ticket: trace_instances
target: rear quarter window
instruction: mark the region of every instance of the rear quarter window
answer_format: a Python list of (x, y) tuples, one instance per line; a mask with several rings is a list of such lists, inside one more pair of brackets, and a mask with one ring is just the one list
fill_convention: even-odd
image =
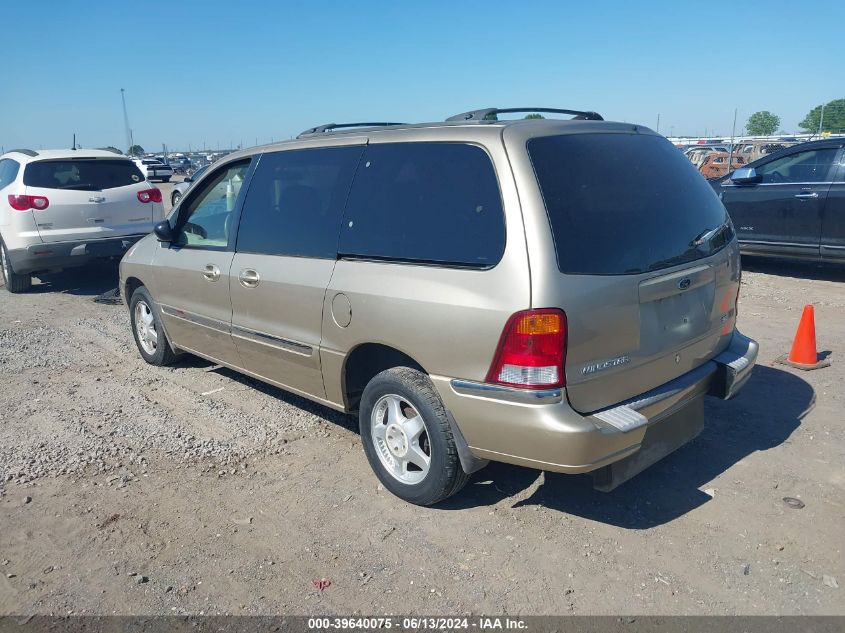
[(97, 191), (131, 185), (143, 182), (145, 178), (136, 165), (130, 160), (96, 159), (72, 159), (70, 160), (47, 160), (30, 163), (26, 166), (24, 174), (24, 184), (33, 187), (72, 190)]
[[(559, 269), (568, 274), (635, 274), (669, 267), (707, 257), (725, 246), (733, 236), (725, 208), (711, 187), (686, 157), (664, 138), (656, 135), (607, 133), (561, 135), (534, 138), (528, 141), (527, 148), (542, 193), (554, 239)], [(697, 238), (725, 224), (717, 238), (696, 245)]]
[(341, 256), (481, 268), (493, 267), (501, 259), (505, 244), (505, 224), (500, 192), (491, 159), (481, 147), (460, 143), (431, 143), (379, 143), (368, 146), (355, 175), (341, 229), (339, 252)]
[(2, 159), (0, 162), (0, 190), (11, 184), (16, 179), (20, 166), (18, 162), (12, 159)]

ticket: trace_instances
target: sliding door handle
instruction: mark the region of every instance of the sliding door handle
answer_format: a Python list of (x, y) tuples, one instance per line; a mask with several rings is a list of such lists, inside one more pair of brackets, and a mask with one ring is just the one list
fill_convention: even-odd
[(815, 199), (819, 197), (819, 194), (816, 192), (811, 192), (813, 193), (807, 192), (809, 193), (803, 193), (797, 194), (793, 197), (800, 199)]

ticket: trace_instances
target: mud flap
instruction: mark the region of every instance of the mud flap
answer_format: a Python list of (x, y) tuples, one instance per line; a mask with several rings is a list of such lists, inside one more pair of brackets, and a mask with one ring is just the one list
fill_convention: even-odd
[(639, 450), (630, 456), (592, 472), (594, 488), (608, 493), (699, 435), (704, 427), (704, 405), (703, 396), (699, 396), (678, 411), (650, 425), (647, 429)]
[(465, 439), (453, 417), (450, 411), (446, 410), (446, 416), (449, 422), (461, 465), (462, 468), (466, 474), (471, 474), (485, 467), (489, 462), (489, 460), (479, 458), (473, 455)]

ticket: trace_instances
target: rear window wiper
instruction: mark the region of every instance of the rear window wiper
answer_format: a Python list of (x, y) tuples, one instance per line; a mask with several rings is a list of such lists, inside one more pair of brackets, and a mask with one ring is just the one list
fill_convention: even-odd
[(724, 231), (729, 225), (728, 221), (713, 229), (703, 231), (690, 242), (690, 247), (697, 247), (709, 242)]
[(56, 187), (56, 189), (67, 190), (93, 190), (93, 184), (89, 183), (79, 183), (77, 184), (68, 185), (60, 186)]

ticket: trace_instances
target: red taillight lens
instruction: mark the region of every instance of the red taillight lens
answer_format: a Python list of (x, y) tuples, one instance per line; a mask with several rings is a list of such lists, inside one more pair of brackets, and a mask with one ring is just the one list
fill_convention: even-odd
[(35, 210), (43, 210), (49, 207), (49, 201), (47, 197), (43, 196), (15, 195), (9, 195), (8, 198), (9, 203), (15, 210), (24, 211), (32, 209)]
[(138, 192), (137, 195), (138, 200), (143, 203), (155, 202), (156, 203), (161, 203), (163, 199), (161, 191), (157, 188), (151, 188), (153, 189), (143, 190)]
[(511, 317), (506, 325), (493, 362), (487, 377), (487, 381), (508, 386), (539, 389), (543, 388), (560, 387), (565, 385), (564, 365), (566, 346), (566, 314), (560, 309), (536, 309), (518, 312)]

